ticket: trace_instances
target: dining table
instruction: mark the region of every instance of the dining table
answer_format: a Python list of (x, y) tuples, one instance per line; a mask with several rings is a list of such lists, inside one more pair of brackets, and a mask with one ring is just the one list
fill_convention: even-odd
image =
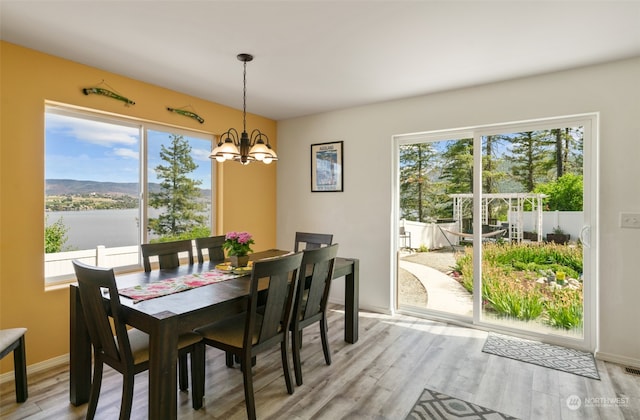
[[(248, 299), (250, 276), (249, 270), (246, 275), (146, 300), (136, 300), (121, 295), (122, 316), (127, 324), (149, 334), (149, 392), (148, 419), (159, 420), (177, 418), (177, 340), (179, 335), (228, 316), (244, 311)], [(90, 339), (86, 325), (77, 283), (70, 284), (70, 402), (76, 406), (88, 402), (91, 382), (91, 366), (92, 356)], [(359, 283), (359, 259), (338, 257), (335, 262), (333, 280), (345, 277), (345, 311), (344, 340), (350, 344), (358, 341)], [(206, 263), (182, 265), (173, 269), (160, 269), (147, 272), (139, 271), (116, 275), (116, 282), (119, 290), (192, 276), (197, 276), (215, 270), (215, 263)], [(285, 255), (291, 251), (272, 249), (251, 254), (252, 261)], [(105, 294), (104, 299), (108, 300), (109, 296)]]

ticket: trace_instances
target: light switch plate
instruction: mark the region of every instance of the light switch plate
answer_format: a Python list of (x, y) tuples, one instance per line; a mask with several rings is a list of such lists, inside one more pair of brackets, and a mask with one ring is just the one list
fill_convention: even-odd
[(640, 213), (620, 213), (620, 228), (635, 228), (640, 229)]

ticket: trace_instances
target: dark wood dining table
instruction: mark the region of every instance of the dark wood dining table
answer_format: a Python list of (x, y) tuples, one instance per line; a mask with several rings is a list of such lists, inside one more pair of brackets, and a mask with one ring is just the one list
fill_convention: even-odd
[[(178, 335), (245, 309), (250, 275), (236, 278), (136, 303), (131, 299), (120, 296), (126, 323), (149, 334), (150, 347), (149, 378), (149, 420), (177, 419), (177, 339)], [(76, 406), (88, 402), (91, 379), (91, 344), (86, 326), (77, 284), (71, 284), (70, 290), (70, 402)], [(345, 277), (345, 329), (344, 338), (346, 342), (355, 343), (358, 339), (359, 273), (359, 259), (338, 257), (336, 261), (333, 279)], [(119, 275), (115, 278), (119, 289), (207, 271), (214, 269), (215, 264), (206, 262), (202, 264), (184, 265), (175, 269), (157, 270)], [(251, 259), (256, 260), (283, 255), (289, 252), (274, 249), (251, 254)]]

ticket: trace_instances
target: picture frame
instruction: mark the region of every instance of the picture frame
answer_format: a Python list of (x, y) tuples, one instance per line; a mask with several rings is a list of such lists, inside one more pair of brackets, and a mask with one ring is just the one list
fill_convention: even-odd
[(343, 141), (336, 141), (323, 143), (311, 144), (311, 192), (343, 192)]

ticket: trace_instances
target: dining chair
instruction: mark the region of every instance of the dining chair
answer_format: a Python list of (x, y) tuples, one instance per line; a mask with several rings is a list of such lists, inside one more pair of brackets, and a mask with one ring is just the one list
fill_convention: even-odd
[(225, 239), (225, 235), (221, 235), (217, 236), (213, 236), (200, 238), (195, 239), (198, 261), (200, 264), (204, 263), (204, 258), (203, 251), (205, 248), (208, 252), (209, 261), (216, 263), (221, 262), (225, 260), (225, 256), (223, 246)]
[[(246, 311), (194, 330), (203, 336), (204, 343), (230, 353), (240, 360), (243, 375), (246, 410), (249, 419), (256, 419), (253, 385), (252, 360), (257, 354), (280, 344), (282, 364), (288, 394), (293, 394), (294, 390), (289, 369), (288, 340), (288, 332), (293, 310), (293, 304), (298, 284), (302, 252), (255, 262), (252, 271)], [(258, 310), (259, 291), (260, 295), (260, 302), (265, 304)], [(259, 284), (266, 289), (264, 293), (259, 290)]]
[[(304, 232), (296, 232), (295, 239), (294, 252), (298, 252), (299, 250), (312, 249), (316, 249), (325, 246), (331, 245), (333, 238), (333, 234), (312, 233)], [(300, 246), (304, 243), (304, 247)]]
[(184, 252), (188, 253), (188, 258), (189, 264), (194, 264), (193, 249), (193, 245), (191, 239), (182, 240), (167, 242), (152, 243), (142, 244), (141, 247), (143, 260), (144, 272), (151, 272), (151, 266), (150, 257), (154, 256), (158, 258), (159, 269), (174, 268), (180, 266), (180, 259), (179, 254)]
[(25, 343), (25, 338), (26, 328), (11, 328), (0, 330), (0, 360), (13, 351), (14, 374), (15, 384), (16, 402), (20, 403), (26, 401), (28, 397), (28, 389), (26, 368)]
[[(113, 269), (93, 267), (73, 259), (73, 264), (77, 279), (80, 298), (93, 350), (94, 370), (86, 419), (94, 419), (102, 381), (103, 367), (105, 363), (123, 375), (123, 389), (119, 420), (129, 419), (132, 406), (134, 379), (135, 374), (149, 369), (149, 336), (144, 332), (127, 326), (121, 318), (121, 305), (115, 280)], [(205, 348), (200, 335), (192, 332), (178, 336), (178, 353), (181, 360), (180, 367), (186, 367), (187, 354), (191, 354), (192, 396), (192, 405), (194, 409), (200, 409), (203, 403), (204, 389), (204, 370)], [(180, 387), (183, 391), (187, 389), (186, 371), (180, 375)], [(109, 300), (107, 305), (104, 300), (103, 291), (108, 292)]]
[(328, 329), (326, 313), (328, 300), (335, 262), (338, 250), (338, 243), (327, 247), (304, 251), (301, 266), (301, 279), (294, 306), (294, 313), (291, 325), (292, 345), (294, 368), (297, 386), (303, 385), (300, 351), (302, 344), (302, 335), (303, 329), (319, 322), (321, 340), (326, 365), (331, 365), (331, 357), (328, 336)]

